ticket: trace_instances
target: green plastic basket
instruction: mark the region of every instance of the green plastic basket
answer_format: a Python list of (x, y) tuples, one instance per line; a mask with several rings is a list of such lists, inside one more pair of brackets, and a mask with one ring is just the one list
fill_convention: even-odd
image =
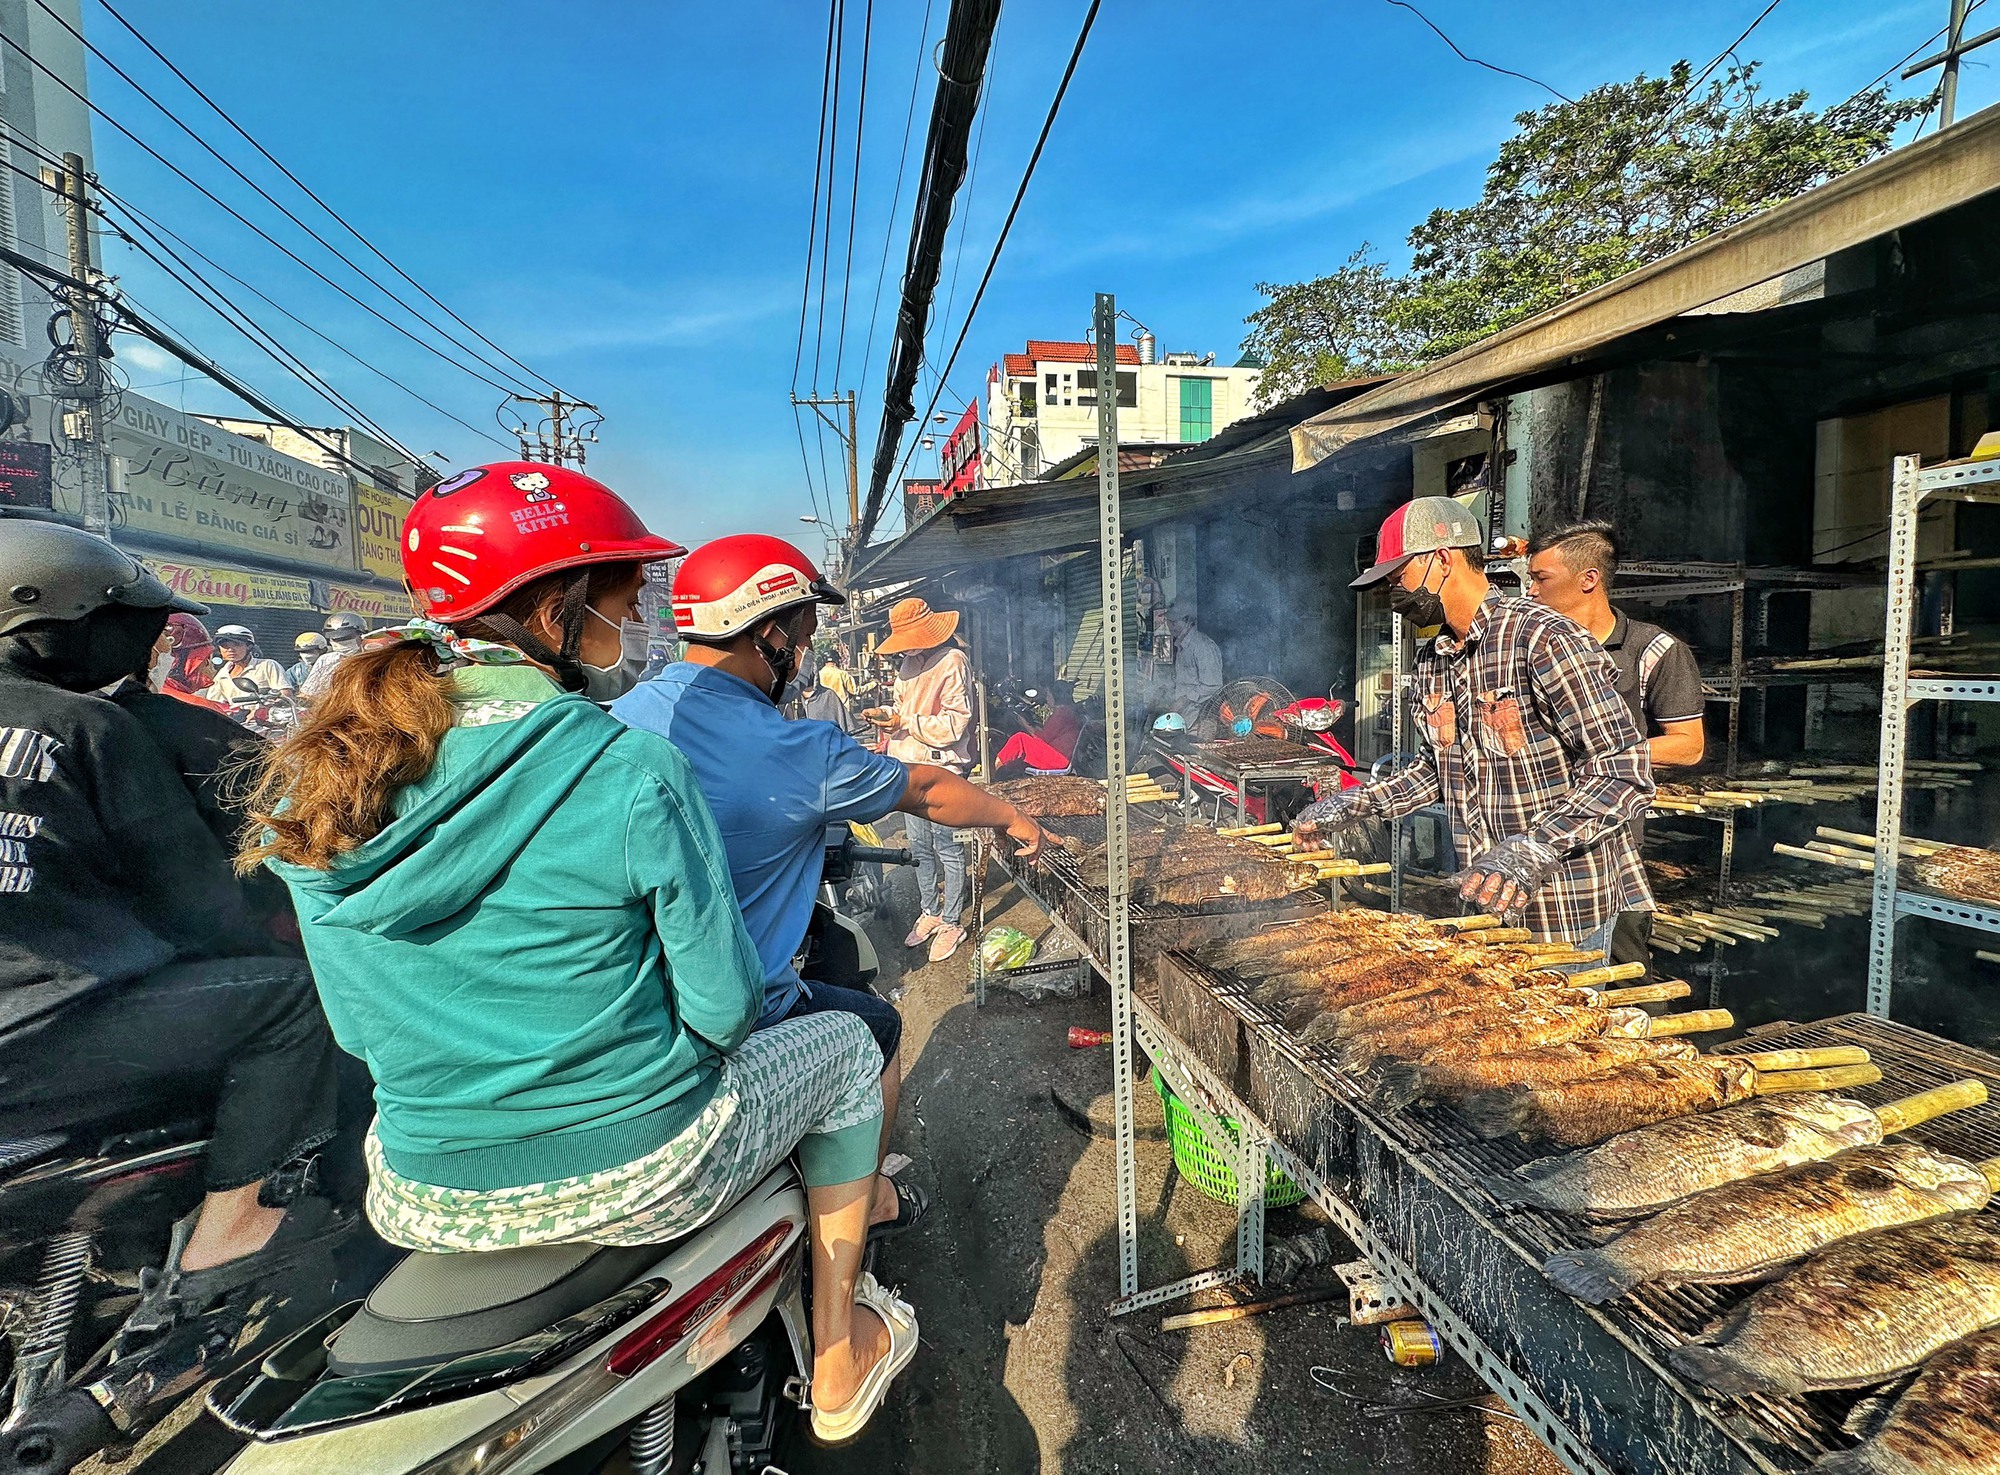
[[(1156, 1069), (1151, 1074), (1152, 1083), (1162, 1102), (1174, 1162), (1181, 1177), (1203, 1194), (1234, 1207), (1238, 1201), (1238, 1185), (1233, 1166), (1216, 1154), (1192, 1113), (1165, 1083)], [(1267, 1208), (1281, 1208), (1296, 1205), (1305, 1197), (1302, 1189), (1273, 1163), (1267, 1169), (1264, 1197)], [(1222, 1123), (1234, 1141), (1238, 1132), (1238, 1123), (1225, 1118)]]

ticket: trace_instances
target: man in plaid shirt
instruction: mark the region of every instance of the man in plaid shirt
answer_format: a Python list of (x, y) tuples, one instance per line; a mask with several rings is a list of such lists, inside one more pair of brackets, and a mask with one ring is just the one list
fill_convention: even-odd
[(1483, 535), (1474, 519), (1450, 497), (1414, 499), (1385, 520), (1378, 542), (1378, 561), (1353, 583), (1362, 588), (1392, 576), (1391, 605), (1416, 627), (1445, 626), (1417, 655), (1412, 685), (1423, 736), (1417, 762), (1390, 779), (1340, 794), (1307, 808), (1293, 824), (1301, 848), (1320, 848), (1340, 829), (1366, 819), (1397, 819), (1442, 798), (1455, 847), (1470, 860), (1459, 894), (1481, 910), (1516, 913), (1538, 939), (1600, 944), (1621, 912), (1652, 910), (1652, 901), (1628, 823), (1646, 810), (1654, 791), (1646, 743), (1617, 687), (1614, 667), (1600, 646), (1575, 624), (1526, 599), (1502, 599), (1483, 573)]

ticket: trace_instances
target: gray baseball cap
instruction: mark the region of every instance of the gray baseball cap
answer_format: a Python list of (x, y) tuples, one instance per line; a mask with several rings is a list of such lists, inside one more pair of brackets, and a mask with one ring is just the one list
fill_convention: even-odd
[(1477, 520), (1457, 500), (1446, 496), (1418, 497), (1394, 510), (1384, 521), (1378, 534), (1377, 561), (1349, 584), (1352, 589), (1370, 586), (1398, 572), (1412, 558), (1446, 548), (1483, 547), (1486, 535)]

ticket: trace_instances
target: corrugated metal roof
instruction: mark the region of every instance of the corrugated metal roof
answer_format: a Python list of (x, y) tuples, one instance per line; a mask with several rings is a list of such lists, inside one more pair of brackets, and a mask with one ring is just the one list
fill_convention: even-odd
[(1675, 318), (2000, 188), (2000, 106), (1995, 106), (1737, 225), (1299, 424), (1291, 431), (1294, 471), (1309, 469), (1349, 445), (1498, 390), (1531, 375), (1548, 373), (1634, 332)]

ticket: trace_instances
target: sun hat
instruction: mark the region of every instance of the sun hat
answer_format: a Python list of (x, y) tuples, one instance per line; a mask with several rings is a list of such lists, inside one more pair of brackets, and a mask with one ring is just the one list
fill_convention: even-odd
[(1351, 588), (1364, 588), (1400, 571), (1411, 558), (1448, 548), (1480, 547), (1484, 542), (1483, 530), (1463, 505), (1451, 497), (1432, 496), (1416, 498), (1393, 511), (1383, 523), (1377, 539), (1376, 562), (1349, 584)]
[(952, 637), (958, 626), (960, 615), (955, 611), (933, 611), (922, 598), (907, 598), (894, 605), (889, 614), (890, 636), (878, 647), (879, 653), (888, 654), (932, 649), (943, 644)]

